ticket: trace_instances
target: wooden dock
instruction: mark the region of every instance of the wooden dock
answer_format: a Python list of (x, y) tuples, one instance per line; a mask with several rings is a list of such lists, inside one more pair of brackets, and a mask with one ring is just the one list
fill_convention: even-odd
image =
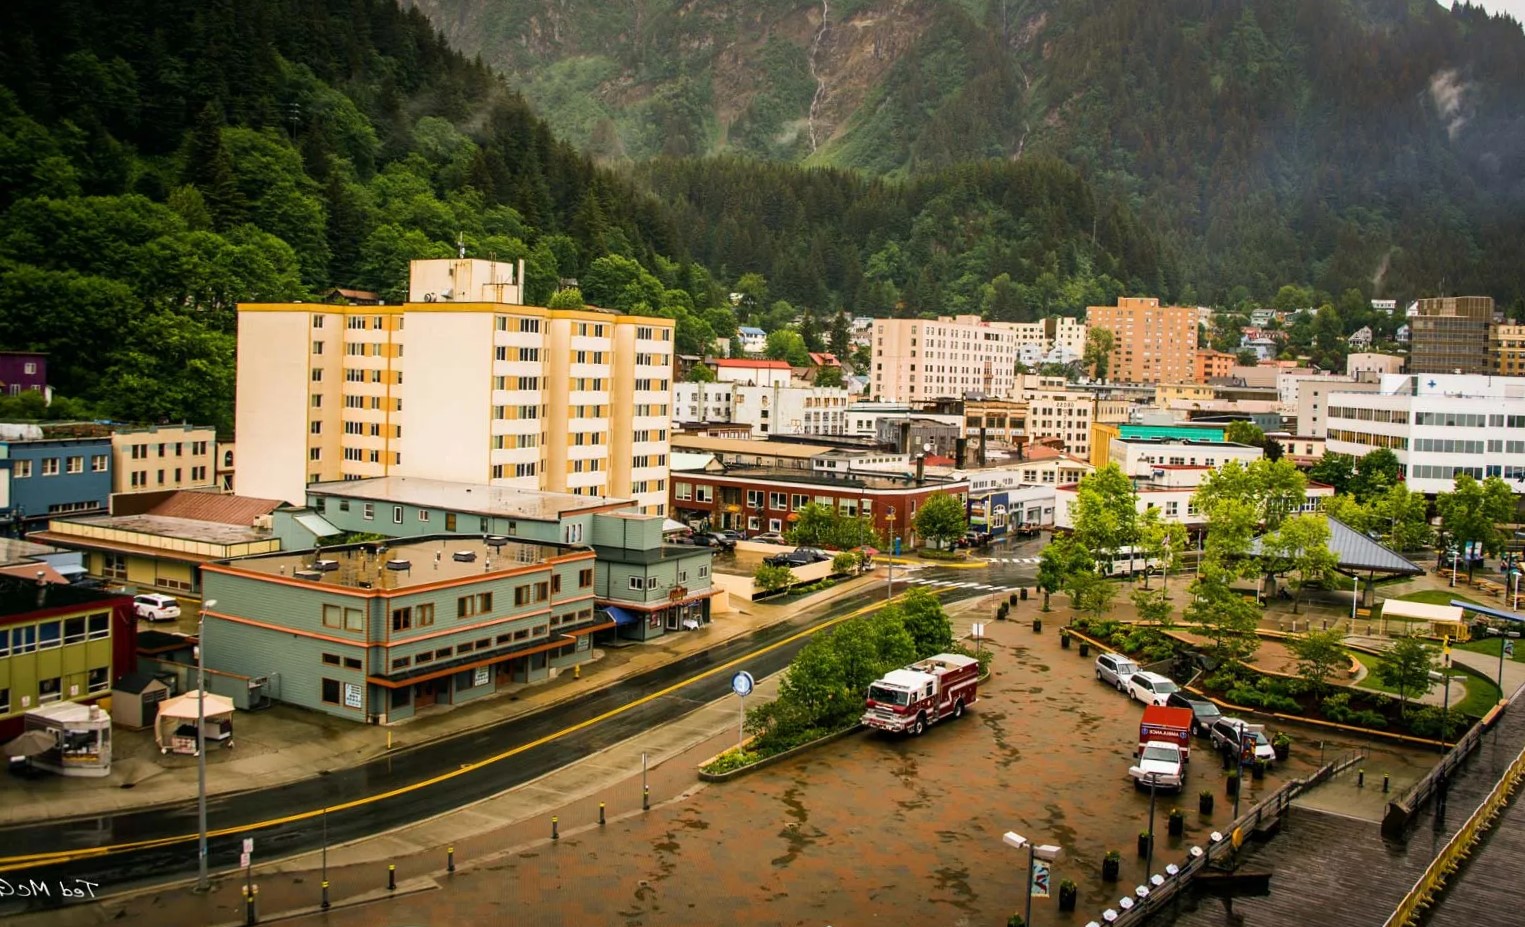
[[(1231, 916), (1223, 901), (1211, 898), (1185, 900), (1150, 917), (1148, 924), (1178, 927), (1283, 927), (1290, 924), (1317, 924), (1323, 927), (1381, 927), (1455, 830), (1483, 800), (1525, 744), (1525, 705), (1524, 701), (1502, 717), (1449, 783), (1446, 812), (1438, 816), (1433, 803), (1420, 812), (1405, 841), (1383, 840), (1379, 824), (1294, 805), (1281, 833), (1263, 845), (1248, 844), (1241, 866), (1273, 872), (1269, 896), (1234, 899)], [(1525, 852), (1525, 807), (1517, 800), (1504, 811), (1483, 844), (1453, 880), (1424, 923), (1440, 927), (1516, 927), (1522, 922), (1513, 867)]]

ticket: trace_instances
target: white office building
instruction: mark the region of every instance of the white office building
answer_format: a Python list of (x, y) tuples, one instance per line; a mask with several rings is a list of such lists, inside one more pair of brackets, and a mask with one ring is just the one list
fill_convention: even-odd
[(1525, 492), (1525, 378), (1445, 374), (1386, 374), (1381, 379), (1379, 391), (1368, 393), (1333, 393), (1329, 398), (1326, 448), (1330, 451), (1360, 456), (1378, 448), (1390, 448), (1403, 465), (1407, 487), (1430, 494), (1453, 490), (1455, 474), (1465, 472), (1479, 479), (1496, 474)]

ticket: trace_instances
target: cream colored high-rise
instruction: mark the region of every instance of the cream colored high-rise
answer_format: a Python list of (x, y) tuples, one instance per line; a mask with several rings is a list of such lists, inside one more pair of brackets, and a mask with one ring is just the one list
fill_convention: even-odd
[(886, 401), (911, 402), (943, 397), (962, 397), (971, 392), (1002, 398), (1009, 396), (1014, 385), (1019, 330), (1011, 323), (989, 322), (971, 314), (934, 319), (878, 319), (873, 322), (872, 361), (868, 392), (872, 397)]
[(487, 261), (446, 259), (413, 262), (409, 303), (389, 306), (337, 306), (318, 304), (248, 304), (240, 306), (236, 424), (241, 450), (239, 490), (244, 495), (303, 502), (307, 483), (395, 475), (634, 499), (649, 513), (666, 513), (673, 322), (591, 309), (559, 310), (519, 305), (522, 268)]
[(1151, 384), (1192, 382), (1195, 376), (1197, 339), (1197, 310), (1193, 307), (1161, 306), (1158, 299), (1120, 297), (1116, 307), (1087, 307), (1087, 324), (1090, 329), (1103, 328), (1113, 331), (1114, 343), (1107, 378), (1113, 382)]

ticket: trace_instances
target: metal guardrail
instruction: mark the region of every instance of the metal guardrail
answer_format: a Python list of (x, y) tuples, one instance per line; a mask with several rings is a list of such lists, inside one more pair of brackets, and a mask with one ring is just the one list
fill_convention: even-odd
[(1474, 725), (1446, 754), (1433, 768), (1396, 798), (1387, 804), (1381, 826), (1382, 835), (1387, 839), (1401, 840), (1417, 809), (1421, 808), (1434, 794), (1442, 777), (1453, 778), (1456, 770), (1480, 744), (1483, 737), (1497, 722), (1502, 712), (1495, 708), (1482, 722)]
[(1522, 748), (1504, 775), (1464, 823), (1429, 864), (1425, 871), (1410, 889), (1391, 917), (1386, 922), (1385, 927), (1409, 927), (1417, 922), (1421, 914), (1470, 850), (1490, 826), (1525, 774), (1525, 748)]
[(1151, 874), (1148, 884), (1139, 886), (1116, 905), (1123, 910), (1109, 908), (1098, 919), (1090, 922), (1086, 927), (1098, 927), (1103, 923), (1116, 927), (1141, 924), (1186, 889), (1193, 878), (1217, 862), (1234, 855), (1247, 837), (1263, 823), (1283, 816), (1293, 800), (1304, 791), (1324, 782), (1365, 760), (1365, 754), (1356, 752), (1325, 764), (1309, 777), (1290, 781), (1229, 824), (1226, 832), (1213, 831), (1217, 838), (1209, 841), (1205, 847), (1193, 846), (1188, 852), (1186, 860), (1171, 874), (1167, 865), (1165, 874)]

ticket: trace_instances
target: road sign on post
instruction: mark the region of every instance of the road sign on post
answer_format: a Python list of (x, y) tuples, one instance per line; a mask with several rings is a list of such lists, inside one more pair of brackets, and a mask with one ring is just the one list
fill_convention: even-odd
[(739, 671), (733, 677), (731, 683), (732, 690), (739, 697), (738, 752), (741, 751), (744, 740), (744, 729), (745, 713), (744, 702), (746, 697), (752, 693), (755, 687), (755, 681), (751, 674), (745, 671)]

